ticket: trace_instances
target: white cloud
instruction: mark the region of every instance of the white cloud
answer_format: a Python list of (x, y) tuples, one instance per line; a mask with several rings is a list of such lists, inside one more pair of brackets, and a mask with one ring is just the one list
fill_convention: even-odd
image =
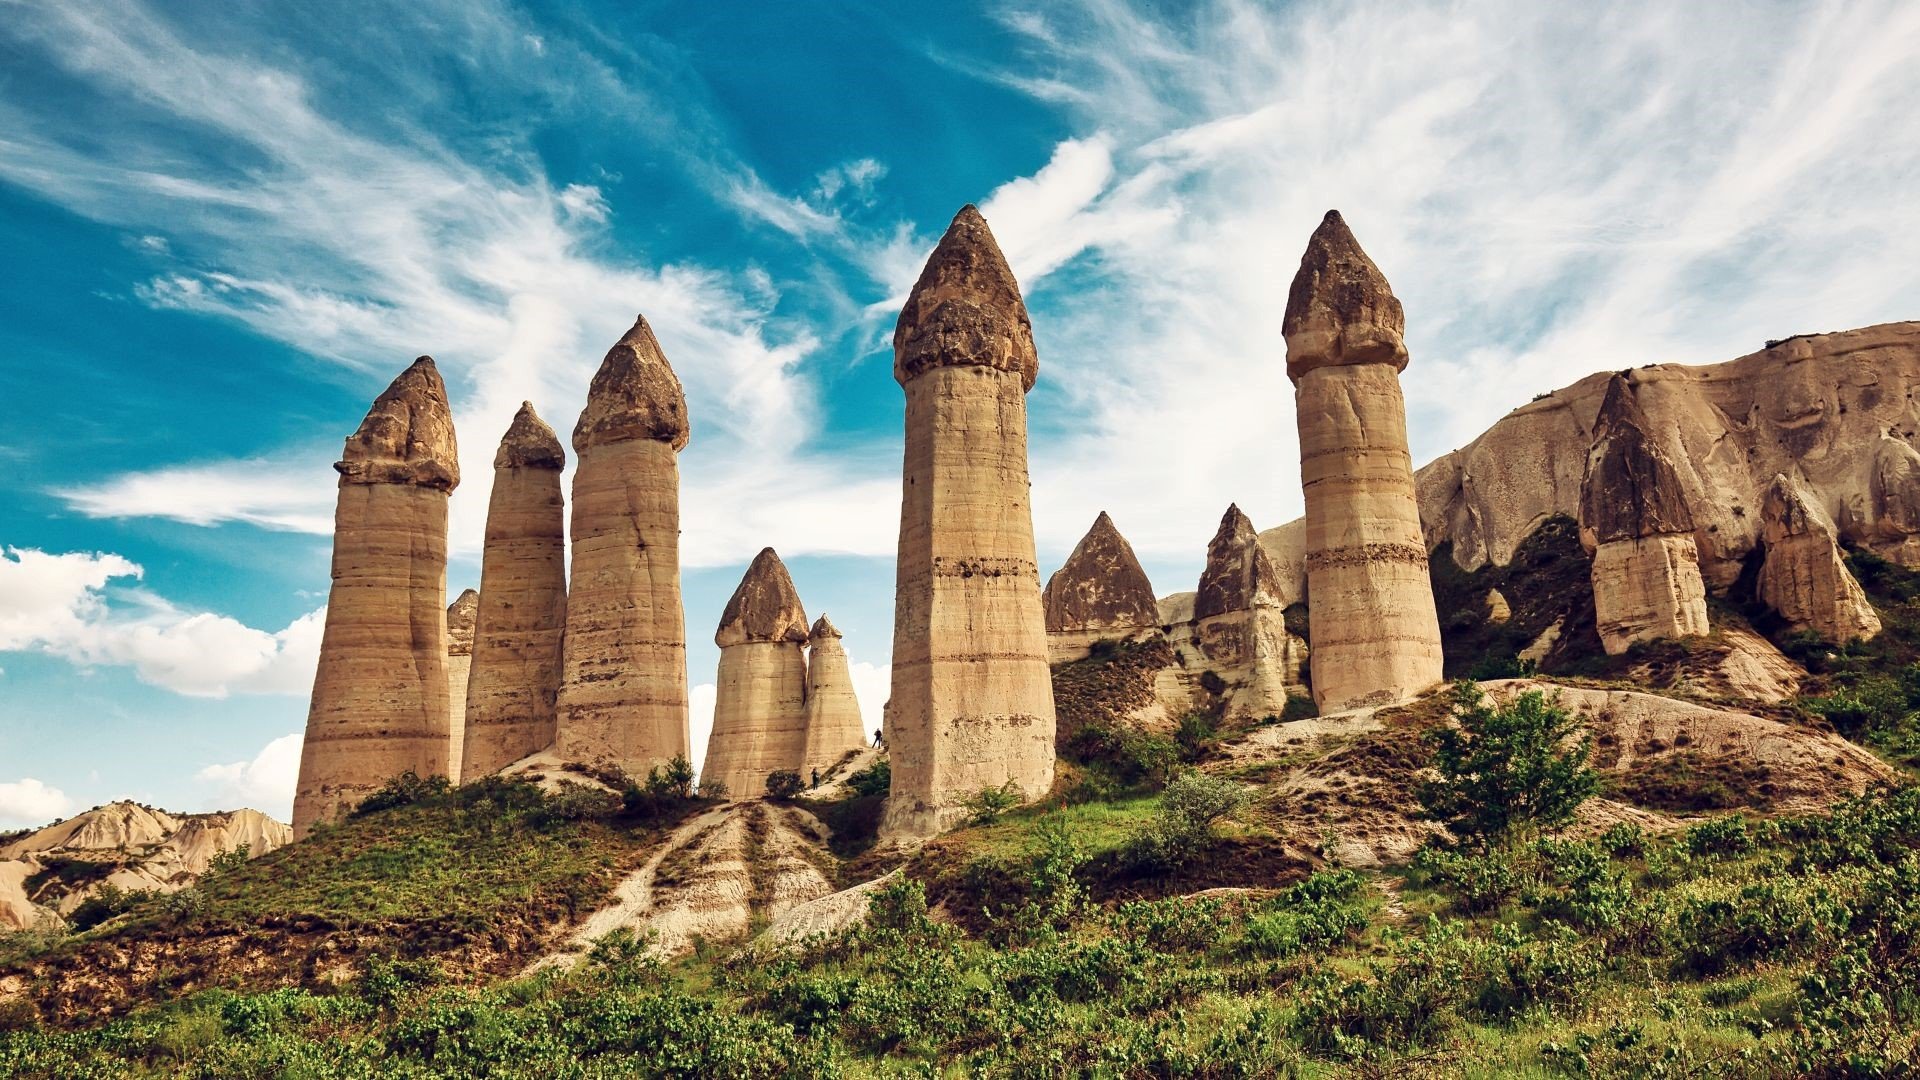
[(334, 490), (321, 479), (329, 469), (324, 455), (315, 454), (302, 459), (248, 460), (165, 467), (149, 471), (123, 474), (104, 481), (54, 491), (71, 508), (94, 518), (157, 517), (203, 526), (235, 520), (269, 529), (325, 535), (332, 531)]
[(716, 684), (711, 683), (692, 685), (689, 691), (689, 725), (691, 756), (691, 763), (696, 770), (703, 769), (712, 730), (717, 696)]
[(850, 661), (849, 673), (860, 708), (869, 741), (873, 732), (882, 728), (885, 705), (891, 694), (890, 667), (885, 665), (876, 665), (861, 661)]
[(250, 759), (206, 766), (195, 774), (194, 780), (205, 787), (200, 808), (207, 811), (253, 808), (282, 821), (290, 820), (302, 747), (302, 734), (294, 732), (272, 740)]
[(127, 666), (140, 681), (188, 696), (223, 698), (232, 693), (304, 694), (310, 691), (324, 619), (324, 609), (304, 615), (278, 632), (261, 631), (219, 614), (187, 612), (144, 590), (125, 587), (110, 597), (112, 581), (143, 576), (142, 568), (114, 553), (54, 553), (9, 547), (0, 552), (0, 651), (33, 651), (55, 656), (81, 667)]
[(68, 815), (78, 808), (77, 804), (61, 790), (49, 786), (33, 777), (11, 782), (0, 782), (0, 826), (13, 828), (44, 825)]

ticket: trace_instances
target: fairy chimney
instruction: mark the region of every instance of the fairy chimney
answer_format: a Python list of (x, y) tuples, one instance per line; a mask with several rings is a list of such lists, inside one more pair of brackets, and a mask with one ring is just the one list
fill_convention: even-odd
[(851, 678), (848, 658), (842, 643), (842, 635), (823, 613), (810, 630), (807, 662), (806, 739), (800, 775), (810, 780), (816, 771), (823, 776), (849, 753), (862, 749), (867, 743), (867, 734)]
[(807, 660), (803, 652), (809, 636), (806, 614), (786, 568), (772, 548), (765, 548), (755, 557), (724, 610), (714, 641), (720, 647), (713, 726), (701, 775), (702, 783), (719, 780), (734, 799), (764, 795), (768, 776), (775, 771), (800, 771), (805, 754), (807, 730)]
[(896, 839), (931, 835), (961, 819), (964, 799), (987, 787), (1015, 786), (1030, 799), (1048, 792), (1053, 779), (1055, 715), (1030, 507), (1025, 396), (1039, 373), (1030, 324), (1017, 283), (979, 211), (967, 205), (953, 219), (905, 303), (896, 326), (894, 374), (906, 393), (904, 480), (898, 554), (891, 699), (887, 727), (893, 781), (882, 832)]
[(1861, 587), (1846, 566), (1833, 521), (1802, 484), (1783, 473), (1776, 476), (1763, 502), (1761, 540), (1765, 555), (1756, 584), (1756, 596), (1796, 631), (1810, 631), (1833, 643), (1872, 639), (1881, 631), (1881, 621)]
[(1709, 631), (1705, 590), (1699, 567), (1693, 522), (1675, 466), (1653, 438), (1629, 382), (1617, 373), (1610, 381), (1598, 415), (1581, 492), (1579, 521), (1583, 543), (1594, 553), (1591, 574), (1598, 632), (1606, 652), (1617, 656), (1638, 641), (1703, 634)]
[(467, 782), (488, 775), (554, 744), (567, 600), (564, 500), (560, 479), (566, 455), (554, 431), (538, 417), (530, 403), (523, 403), (497, 449), (482, 555), (482, 587), (465, 708), (466, 729), (461, 776)]
[(1283, 322), (1289, 378), (1294, 382), (1305, 502), (1305, 552), (1313, 696), (1323, 712), (1408, 699), (1442, 680), (1441, 644), (1406, 435), (1405, 410), (1398, 374), (1408, 365), (1402, 308), (1379, 269), (1360, 247), (1337, 211), (1329, 211), (1311, 238), (1289, 291)]
[(573, 483), (570, 575), (554, 748), (564, 760), (618, 767), (638, 777), (690, 750), (684, 616), (679, 576), (678, 452), (688, 444), (689, 426), (683, 390), (644, 317), (604, 357), (572, 437), (577, 464)]
[(1299, 687), (1307, 650), (1301, 641), (1286, 630), (1281, 583), (1251, 521), (1236, 505), (1230, 505), (1207, 549), (1207, 561), (1193, 599), (1193, 642), (1205, 660), (1206, 669), (1219, 676), (1225, 688), (1223, 706), (1228, 715), (1275, 716), (1283, 712), (1289, 692)]
[(339, 477), (329, 601), (295, 793), (293, 823), (296, 837), (306, 835), (316, 823), (342, 816), (389, 779), (410, 771), (423, 777), (450, 773), (448, 653), (445, 590), (448, 496), (459, 480), (456, 440), (445, 386), (431, 358), (422, 356), (377, 398), (335, 466)]
[(1084, 658), (1095, 641), (1124, 640), (1153, 631), (1158, 623), (1158, 604), (1150, 582), (1133, 551), (1104, 510), (1058, 571), (1049, 579), (1042, 595), (1051, 663), (1058, 664)]
[(466, 588), (446, 610), (449, 726), (449, 760), (447, 776), (457, 783), (462, 774), (465, 727), (465, 709), (470, 679), (472, 654), (480, 596), (476, 590)]

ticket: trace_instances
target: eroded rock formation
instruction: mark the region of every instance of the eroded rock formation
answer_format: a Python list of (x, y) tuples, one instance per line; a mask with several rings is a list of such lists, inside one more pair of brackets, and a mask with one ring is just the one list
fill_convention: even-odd
[(1655, 440), (1626, 377), (1614, 375), (1597, 418), (1578, 518), (1583, 542), (1593, 552), (1592, 579), (1598, 633), (1605, 651), (1616, 656), (1638, 641), (1703, 634), (1708, 630), (1705, 590), (1699, 568), (1693, 520), (1673, 462)]
[(906, 393), (906, 438), (891, 695), (887, 718), (893, 784), (882, 831), (892, 837), (928, 836), (959, 819), (962, 800), (984, 788), (1014, 783), (1031, 799), (1052, 785), (1055, 725), (1045, 627), (1032, 527), (1027, 462), (1025, 396), (1039, 373), (1030, 322), (1013, 275), (978, 211), (969, 205), (958, 213), (924, 268), (901, 312), (894, 337), (895, 375)]
[(479, 604), (479, 593), (467, 588), (446, 610), (448, 651), (447, 656), (449, 722), (449, 760), (447, 776), (457, 782), (462, 774), (466, 702), (470, 679), (472, 654)]
[(701, 775), (702, 784), (718, 780), (734, 798), (753, 798), (764, 794), (768, 775), (779, 770), (801, 771), (807, 743), (807, 659), (803, 651), (809, 637), (806, 615), (785, 566), (771, 547), (757, 554), (724, 610), (714, 641), (720, 647), (713, 726)]
[(1125, 640), (1154, 631), (1159, 622), (1158, 605), (1149, 580), (1130, 546), (1104, 510), (1058, 571), (1048, 581), (1043, 594), (1050, 663), (1059, 664), (1085, 657), (1094, 641)]
[(481, 599), (465, 708), (466, 733), (462, 761), (463, 780), (478, 779), (554, 744), (567, 606), (566, 540), (561, 475), (566, 455), (554, 431), (524, 402), (504, 436), (495, 457), (482, 560)]
[(1263, 717), (1282, 713), (1290, 689), (1301, 688), (1301, 673), (1308, 656), (1305, 644), (1286, 630), (1278, 578), (1251, 522), (1235, 504), (1229, 507), (1208, 547), (1206, 562), (1193, 603), (1192, 641), (1205, 663), (1199, 670), (1211, 671), (1225, 681), (1224, 713)]
[(448, 495), (459, 481), (456, 439), (444, 384), (430, 357), (420, 357), (377, 398), (335, 467), (340, 474), (329, 602), (295, 795), (293, 828), (297, 836), (351, 808), (390, 778), (410, 770), (422, 776), (447, 775), (450, 763), (445, 588)]
[(1311, 238), (1289, 292), (1283, 324), (1289, 377), (1294, 381), (1306, 510), (1303, 546), (1309, 608), (1313, 694), (1323, 712), (1406, 699), (1436, 684), (1442, 676), (1442, 652), (1408, 450), (1399, 373), (1407, 366), (1403, 311), (1383, 275), (1360, 247), (1337, 212), (1330, 210)]
[(823, 776), (849, 753), (861, 750), (866, 744), (867, 736), (862, 715), (852, 682), (847, 654), (842, 644), (842, 635), (823, 613), (810, 630), (807, 664), (806, 741), (800, 772), (810, 783), (816, 770)]
[(683, 390), (644, 317), (604, 357), (571, 440), (577, 457), (572, 504), (572, 556), (555, 749), (564, 759), (616, 766), (643, 778), (653, 766), (689, 752), (684, 613), (680, 588), (677, 453), (688, 444), (689, 429)]
[(1804, 486), (1784, 472), (1776, 476), (1763, 502), (1761, 539), (1765, 554), (1756, 585), (1757, 597), (1797, 631), (1811, 631), (1830, 642), (1842, 643), (1855, 639), (1871, 639), (1881, 631), (1881, 621), (1844, 562), (1835, 526)]

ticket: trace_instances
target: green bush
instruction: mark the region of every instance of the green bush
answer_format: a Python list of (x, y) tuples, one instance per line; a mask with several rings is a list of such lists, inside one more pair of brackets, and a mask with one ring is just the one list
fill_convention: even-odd
[(1524, 692), (1505, 707), (1494, 707), (1475, 683), (1460, 681), (1453, 688), (1453, 718), (1458, 726), (1441, 725), (1428, 732), (1439, 780), (1423, 781), (1416, 792), (1426, 817), (1444, 823), (1457, 836), (1495, 844), (1530, 838), (1541, 830), (1564, 824), (1597, 788), (1597, 774), (1588, 764), (1593, 744), (1590, 734), (1567, 748), (1580, 726), (1575, 717), (1538, 691)]
[(969, 825), (980, 826), (992, 824), (1008, 811), (1020, 805), (1025, 799), (1024, 793), (1016, 781), (1009, 780), (1006, 784), (996, 787), (984, 787), (965, 799), (963, 803)]
[(805, 789), (805, 782), (796, 770), (775, 770), (768, 775), (765, 781), (765, 793), (768, 798), (778, 801), (790, 801)]
[(411, 769), (388, 781), (354, 808), (351, 815), (357, 817), (405, 806), (433, 801), (445, 797), (453, 786), (445, 776), (420, 777)]
[(879, 759), (871, 765), (848, 776), (845, 782), (846, 786), (858, 796), (885, 796), (889, 794), (891, 779), (890, 765), (888, 759)]

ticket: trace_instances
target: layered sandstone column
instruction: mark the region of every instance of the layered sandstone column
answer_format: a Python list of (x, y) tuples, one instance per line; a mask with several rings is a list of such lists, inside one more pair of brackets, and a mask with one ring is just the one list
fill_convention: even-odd
[(893, 783), (882, 830), (891, 837), (929, 836), (961, 818), (963, 800), (984, 788), (1015, 784), (1031, 799), (1049, 791), (1053, 776), (1055, 720), (1029, 498), (1025, 397), (1039, 372), (1029, 319), (1014, 278), (978, 210), (968, 205), (956, 215), (904, 305), (894, 334), (895, 376), (906, 392), (906, 440), (890, 700), (887, 727)]
[(466, 701), (462, 780), (484, 777), (554, 744), (567, 600), (564, 500), (560, 483), (566, 455), (554, 431), (524, 402), (496, 452), (483, 552), (481, 600)]
[(1208, 547), (1207, 562), (1193, 600), (1194, 641), (1208, 665), (1226, 684), (1224, 707), (1228, 715), (1277, 716), (1283, 712), (1290, 690), (1299, 686), (1306, 649), (1286, 628), (1281, 583), (1253, 525), (1237, 505), (1230, 505)]
[(430, 358), (422, 356), (378, 397), (334, 467), (340, 474), (329, 602), (295, 795), (293, 821), (296, 837), (305, 836), (315, 823), (339, 817), (392, 777), (411, 771), (421, 776), (446, 775), (450, 764), (445, 583), (448, 496), (459, 480), (456, 441), (444, 383)]
[(804, 759), (807, 730), (807, 660), (803, 651), (809, 637), (806, 615), (785, 566), (771, 547), (756, 556), (725, 608), (714, 641), (720, 647), (713, 726), (701, 775), (702, 785), (718, 779), (733, 798), (753, 798), (764, 794), (767, 775), (780, 770), (800, 771)]
[(472, 588), (463, 591), (446, 610), (448, 651), (447, 656), (449, 726), (449, 763), (446, 775), (456, 783), (461, 780), (464, 744), (466, 703), (469, 687), (473, 646), (479, 605), (479, 594)]
[(1118, 531), (1108, 514), (1103, 511), (1060, 569), (1048, 581), (1042, 595), (1051, 664), (1059, 664), (1085, 658), (1094, 642), (1131, 639), (1154, 631), (1158, 625), (1158, 603), (1149, 580), (1128, 542)]
[(810, 781), (815, 770), (823, 775), (849, 753), (864, 748), (868, 737), (851, 677), (848, 658), (841, 641), (842, 635), (823, 613), (810, 630), (807, 663), (807, 713), (805, 751), (800, 774)]
[(1759, 599), (1784, 619), (1793, 631), (1812, 631), (1828, 642), (1840, 643), (1876, 637), (1882, 628), (1878, 615), (1843, 560), (1836, 525), (1800, 483), (1783, 473), (1776, 476), (1763, 502), (1761, 537), (1765, 557), (1755, 587)]
[(1693, 522), (1675, 466), (1651, 436), (1628, 380), (1616, 374), (1610, 381), (1594, 427), (1594, 438), (1581, 491), (1580, 522), (1582, 543), (1594, 554), (1591, 572), (1598, 633), (1607, 654), (1622, 654), (1636, 641), (1704, 634), (1709, 630), (1704, 583), (1699, 568)]
[(1323, 712), (1405, 699), (1436, 685), (1442, 677), (1441, 645), (1407, 442), (1404, 404), (1398, 375), (1407, 366), (1403, 310), (1380, 271), (1359, 246), (1337, 211), (1329, 211), (1314, 233), (1290, 289), (1284, 319), (1288, 373), (1295, 385), (1305, 505), (1305, 545), (1313, 694)]
[(615, 766), (641, 778), (653, 767), (689, 752), (685, 633), (678, 560), (679, 529), (677, 453), (688, 444), (689, 429), (683, 390), (644, 317), (605, 356), (592, 382), (587, 404), (571, 437), (577, 460), (572, 499), (572, 559), (555, 748), (563, 760)]

